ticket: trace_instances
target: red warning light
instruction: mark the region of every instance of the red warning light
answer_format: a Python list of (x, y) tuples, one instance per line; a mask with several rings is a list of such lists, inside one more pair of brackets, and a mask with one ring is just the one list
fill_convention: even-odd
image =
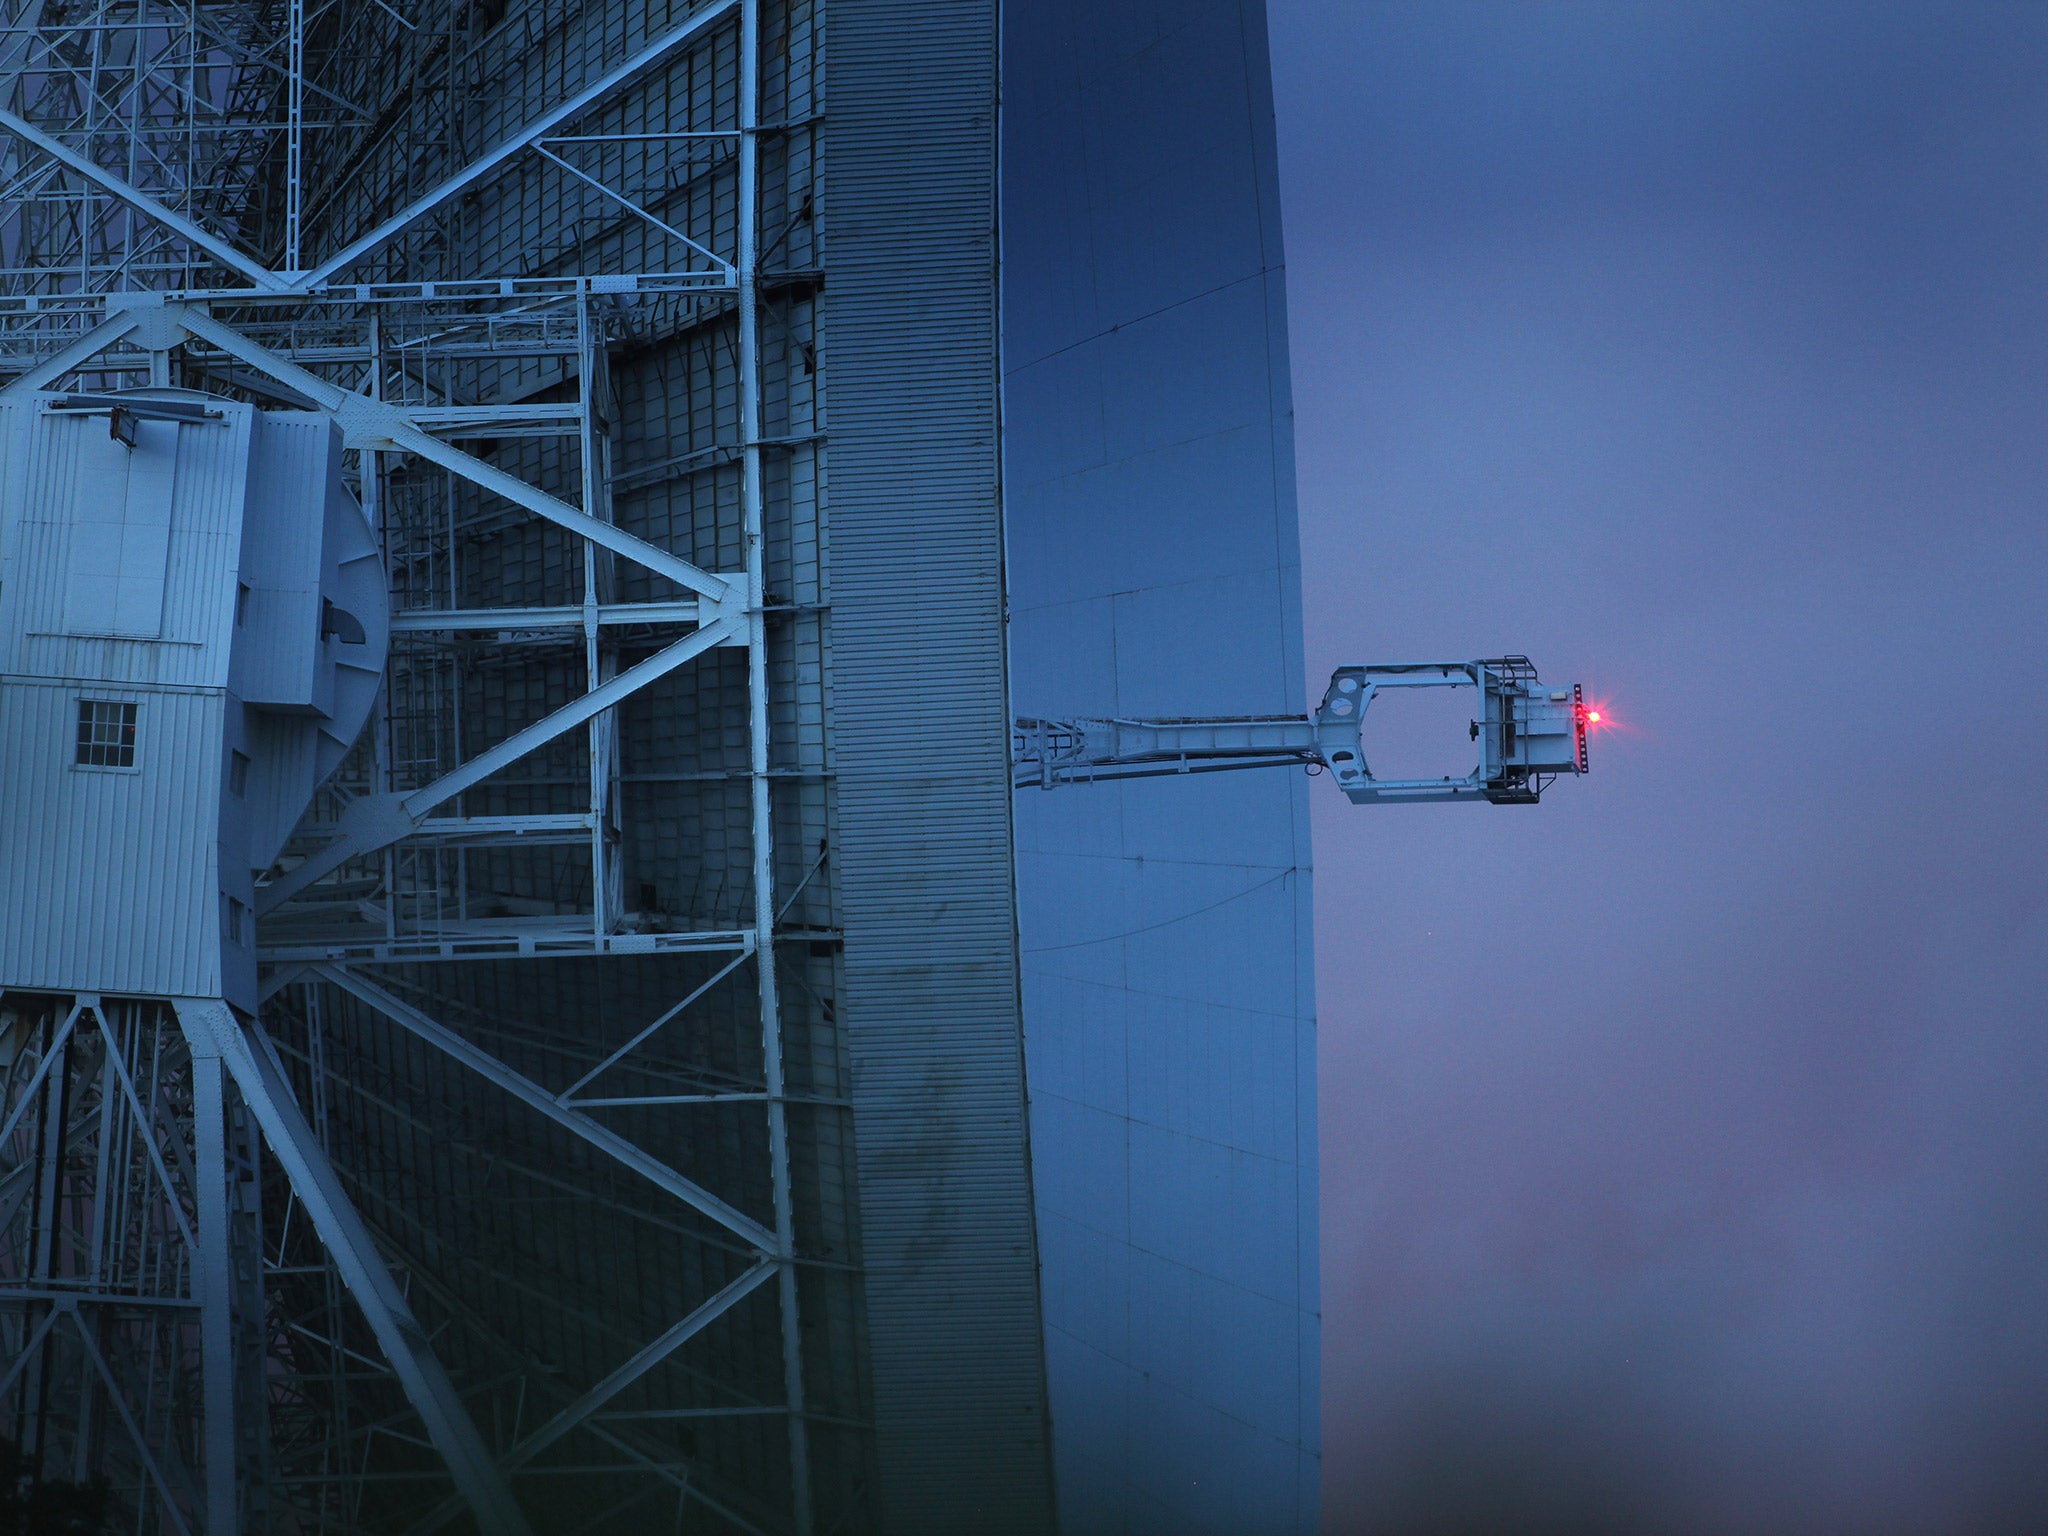
[(1601, 712), (1597, 710), (1589, 712), (1588, 719), (1590, 723), (1598, 723), (1602, 718)]

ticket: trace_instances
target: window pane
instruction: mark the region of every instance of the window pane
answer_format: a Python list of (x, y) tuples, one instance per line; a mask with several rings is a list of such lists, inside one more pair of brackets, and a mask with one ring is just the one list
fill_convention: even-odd
[(131, 768), (135, 764), (138, 706), (132, 703), (88, 699), (79, 701), (75, 762), (83, 766)]

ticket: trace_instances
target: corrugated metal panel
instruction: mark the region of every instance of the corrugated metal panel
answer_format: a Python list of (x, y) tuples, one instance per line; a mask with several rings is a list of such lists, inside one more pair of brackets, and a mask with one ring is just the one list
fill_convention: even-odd
[(52, 507), (50, 485), (63, 486), (71, 475), (80, 440), (74, 431), (48, 432), (38, 403), (31, 399), (7, 408), (14, 446), (5, 491), (9, 523), (4, 574), (0, 574), (0, 672), (51, 671), (50, 667), (29, 665), (28, 652), (49, 650), (48, 644), (31, 637), (61, 633), (63, 626), (64, 566), (68, 529), (68, 499)]
[[(131, 425), (132, 447), (113, 440), (84, 439), (69, 489), (72, 506), (62, 594), (62, 629), (71, 635), (105, 635), (151, 640), (161, 638), (176, 481), (179, 423), (141, 420)], [(82, 419), (51, 419), (46, 431), (77, 434), (88, 424)]]
[(250, 448), (247, 492), (252, 505), (296, 504), (304, 510), (298, 517), (251, 517), (243, 528), (239, 555), (248, 631), (266, 636), (263, 644), (242, 647), (235, 658), (233, 687), (247, 703), (304, 706), (313, 704), (319, 645), (318, 615), (321, 578), (322, 515), (337, 431), (326, 417), (301, 413), (267, 412)]
[[(8, 745), (0, 771), (0, 984), (15, 987), (171, 996), (215, 996), (221, 992), (215, 834), (224, 704), (220, 693), (12, 679), (0, 680), (0, 741)], [(136, 703), (139, 716), (134, 770), (76, 767), (74, 749), (79, 697)]]
[[(217, 829), (227, 676), (250, 409), (223, 402), (219, 419), (204, 423), (138, 422), (133, 449), (110, 437), (106, 416), (53, 415), (26, 401), (9, 412), (19, 429), (6, 490), (14, 512), (0, 603), (0, 889), (0, 985), (155, 995), (215, 996), (221, 991)], [(76, 761), (81, 700), (135, 706), (133, 765), (92, 767)]]
[[(220, 685), (227, 677), (227, 654), (232, 637), (236, 594), (234, 571), (238, 563), (253, 408), (224, 401), (213, 407), (223, 413), (219, 424), (180, 426), (177, 450), (178, 499), (170, 537), (169, 579), (166, 586), (164, 639), (205, 649), (205, 676), (190, 679)], [(187, 681), (183, 675), (166, 681)]]
[[(142, 421), (133, 451), (110, 439), (105, 416), (52, 416), (27, 403), (13, 408), (27, 422), (24, 461), (16, 467), (19, 502), (0, 605), (0, 671), (47, 677), (71, 676), (156, 684), (217, 686), (225, 682), (234, 600), (234, 556), (242, 504), (250, 409), (223, 402), (220, 422), (188, 425)], [(146, 502), (170, 495), (168, 519)], [(128, 589), (154, 582), (155, 599)], [(108, 555), (113, 544), (132, 545), (125, 555)], [(148, 624), (134, 622), (148, 608)]]
[[(1317, 1528), (1318, 1354), (1314, 1050), (1307, 780), (1274, 772), (1142, 781), (1021, 795), (1016, 810), (1028, 1065), (1061, 1528), (1070, 1536), (1300, 1536)], [(1304, 708), (1285, 317), (1263, 9), (1258, 0), (1195, 0), (1171, 8), (1117, 1), (1007, 9), (1004, 161), (1006, 434), (1014, 686), (1020, 713), (1153, 714), (1294, 711)]]
[(831, 115), (828, 123), (832, 658), (847, 999), (883, 1521), (892, 1534), (1048, 1532), (1053, 1521), (1014, 938), (999, 502), (995, 216), (996, 7), (957, 0), (838, 6), (830, 13)]

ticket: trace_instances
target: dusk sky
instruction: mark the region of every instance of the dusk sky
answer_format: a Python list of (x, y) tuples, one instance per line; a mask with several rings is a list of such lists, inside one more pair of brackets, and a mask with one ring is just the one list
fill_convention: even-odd
[(1613, 713), (1585, 781), (1557, 783), (1539, 808), (1353, 808), (1333, 791), (1317, 796), (1325, 1357), (1325, 1530), (1334, 1533), (1979, 1533), (2041, 1529), (2048, 1471), (2048, 527), (2048, 6), (1270, 0), (1285, 200), (1311, 686), (1332, 664), (1530, 654), (1549, 680), (1582, 681)]

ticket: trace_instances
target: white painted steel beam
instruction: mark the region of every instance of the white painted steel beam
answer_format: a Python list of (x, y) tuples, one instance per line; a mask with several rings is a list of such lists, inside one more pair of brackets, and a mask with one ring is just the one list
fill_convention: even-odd
[(585, 89), (526, 126), (516, 134), (299, 278), (296, 286), (308, 288), (322, 284), (382, 246), (437, 207), (471, 187), (554, 129), (575, 120), (597, 103), (681, 46), (726, 18), (738, 7), (738, 0), (717, 0), (658, 38)]
[[(405, 409), (338, 386), (190, 306), (165, 305), (164, 316), (189, 335), (205, 340), (274, 380), (295, 390), (336, 418), (352, 446), (413, 453), (670, 580), (737, 617), (744, 592), (744, 579), (710, 573), (439, 439), (416, 423)], [(142, 322), (142, 313), (131, 310), (109, 320), (68, 349), (7, 386), (10, 394), (35, 389), (85, 362), (130, 333)]]
[(507, 1459), (513, 1465), (523, 1464), (571, 1431), (747, 1296), (776, 1272), (773, 1263), (760, 1263), (747, 1270), (621, 1364), (580, 1399), (515, 1446)]
[[(519, 1443), (505, 1458), (507, 1468), (520, 1467), (598, 1413), (605, 1405), (760, 1286), (776, 1272), (772, 1262), (751, 1267), (633, 1355), (589, 1391)], [(442, 1527), (456, 1511), (453, 1505), (445, 1505), (413, 1529), (412, 1536), (423, 1536)]]
[(587, 813), (569, 813), (560, 815), (489, 817), (430, 817), (420, 821), (412, 840), (440, 846), (530, 846), (585, 843), (592, 832), (593, 818)]
[(552, 1094), (461, 1035), (344, 966), (321, 964), (311, 967), (312, 974), (334, 984), (621, 1164), (767, 1255), (783, 1256), (789, 1251), (775, 1233), (622, 1136), (586, 1115), (563, 1107)]
[[(622, 874), (612, 843), (609, 816), (615, 804), (618, 765), (616, 715), (602, 714), (592, 717), (586, 728), (587, 768), (587, 805), (591, 822), (588, 846), (592, 872), (591, 927), (595, 934), (607, 933), (624, 908)], [(611, 492), (609, 437), (598, 431), (597, 379), (607, 366), (601, 346), (593, 330), (589, 294), (577, 295), (578, 458), (584, 509), (607, 523), (615, 521)], [(615, 596), (616, 564), (595, 546), (583, 545), (580, 576), (586, 679), (600, 682), (617, 671), (617, 653), (600, 647), (600, 610), (605, 600)]]
[(72, 1006), (20, 1095), (15, 1107), (0, 1126), (0, 1143), (5, 1143), (24, 1114), (40, 1093), (45, 1080), (69, 1039), (81, 1014), (87, 1005), (82, 998)]
[(439, 206), (470, 188), (559, 127), (571, 122), (687, 42), (706, 32), (739, 8), (739, 0), (715, 0), (594, 82), (312, 269), (282, 274), (163, 204), (160, 199), (87, 158), (8, 109), (0, 106), (0, 128), (90, 181), (143, 216), (168, 228), (265, 292), (300, 296), (329, 283), (330, 279), (378, 249)]
[[(750, 844), (754, 923), (761, 950), (756, 970), (765, 1081), (771, 1188), (778, 1253), (794, 1253), (794, 1225), (779, 994), (773, 937), (776, 925), (773, 811), (770, 775), (772, 724), (765, 611), (766, 526), (762, 455), (759, 308), (759, 188), (760, 0), (740, 0), (738, 235), (738, 362), (742, 449), (742, 519), (747, 589)], [(813, 1515), (798, 1284), (793, 1264), (784, 1263), (777, 1278), (791, 1474), (792, 1522), (798, 1536), (812, 1536)]]
[(261, 1035), (252, 1040), (225, 1004), (217, 999), (179, 999), (174, 1002), (179, 1023), (195, 1058), (217, 1058), (230, 1074), (319, 1235), (464, 1498), (487, 1536), (533, 1536), (532, 1530), (404, 1296), (300, 1110), (279, 1062)]
[(517, 959), (751, 951), (754, 942), (751, 929), (689, 930), (666, 933), (592, 933), (587, 926), (554, 928), (471, 926), (458, 935), (431, 935), (404, 939), (307, 941), (262, 946), (258, 954), (264, 964), (398, 964)]
[(257, 889), (257, 912), (265, 914), (352, 858), (384, 849), (417, 831), (429, 811), (728, 639), (734, 620), (720, 619), (611, 679), (426, 786), (406, 794), (391, 793), (362, 797), (350, 803), (340, 818), (337, 838), (280, 878)]
[(410, 418), (423, 429), (450, 434), (470, 430), (506, 435), (550, 435), (576, 432), (583, 411), (579, 402), (544, 402), (496, 405), (461, 405), (429, 406), (409, 404), (404, 408)]
[[(389, 625), (393, 633), (430, 633), (484, 631), (513, 631), (582, 628), (587, 614), (582, 606), (469, 609), (407, 609), (393, 614)], [(699, 622), (704, 606), (692, 598), (668, 602), (597, 604), (594, 621), (601, 626)]]
[(337, 419), (352, 445), (412, 453), (437, 464), (716, 603), (730, 602), (737, 594), (738, 581), (703, 570), (432, 436), (413, 423), (403, 408), (339, 387), (195, 309), (173, 306), (171, 312), (184, 329), (309, 397)]
[[(192, 1247), (194, 1290), (200, 1305), (199, 1328), (202, 1362), (205, 1528), (208, 1536), (239, 1536), (235, 1373), (233, 1353), (232, 1284), (232, 1241), (229, 1229), (225, 1073), (218, 1053), (192, 1050), (192, 1132), (199, 1239)], [(145, 1124), (140, 1133), (150, 1137), (153, 1129)]]
[(572, 1104), (578, 1091), (623, 1059), (734, 971), (753, 952), (751, 948), (737, 956), (610, 1054), (557, 1096), (557, 1102), (566, 1106)]
[(107, 1066), (118, 1083), (137, 1130), (143, 1139), (145, 1155), (163, 1190), (166, 1211), (190, 1251), (196, 1256), (200, 1248), (200, 1243), (175, 1195), (176, 1187), (164, 1158), (163, 1150), (153, 1132), (151, 1113), (144, 1105), (106, 1015), (104, 1004), (95, 998), (88, 1006), (99, 1024)]
[(206, 251), (224, 266), (248, 278), (258, 288), (274, 292), (289, 292), (292, 284), (255, 259), (161, 203), (157, 198), (90, 160), (6, 108), (0, 106), (0, 127), (88, 180), (144, 216), (167, 227), (194, 246)]
[[(592, 821), (587, 811), (535, 815), (427, 817), (418, 824), (413, 836), (442, 842), (487, 839), (509, 843), (543, 841), (560, 836), (587, 835)], [(301, 822), (299, 830), (307, 836), (335, 836), (340, 829), (334, 823)]]
[(0, 1396), (4, 1396), (35, 1357), (38, 1348), (62, 1314), (53, 1308), (46, 1312), (21, 1344), (12, 1361), (0, 1375)]
[(408, 816), (416, 819), (522, 757), (727, 640), (735, 621), (721, 619), (678, 641), (491, 748), (441, 778), (402, 797), (401, 802)]
[(659, 230), (710, 260), (719, 262), (728, 283), (738, 283), (737, 269), (709, 249), (628, 198), (536, 142), (532, 147), (534, 151), (564, 171)]
[(141, 315), (134, 308), (117, 311), (78, 340), (0, 389), (0, 400), (24, 395), (43, 388), (70, 372), (133, 332), (141, 323)]
[[(105, 1388), (106, 1397), (126, 1431), (158, 1495), (164, 1516), (178, 1536), (192, 1536), (191, 1528), (179, 1508), (179, 1503), (152, 1447), (151, 1439), (137, 1422), (123, 1392), (85, 1319), (73, 1308), (69, 1315), (82, 1343), (86, 1355)], [(208, 1536), (213, 1536), (214, 1529), (210, 1521)], [(60, 1315), (53, 1310), (51, 1318)]]

